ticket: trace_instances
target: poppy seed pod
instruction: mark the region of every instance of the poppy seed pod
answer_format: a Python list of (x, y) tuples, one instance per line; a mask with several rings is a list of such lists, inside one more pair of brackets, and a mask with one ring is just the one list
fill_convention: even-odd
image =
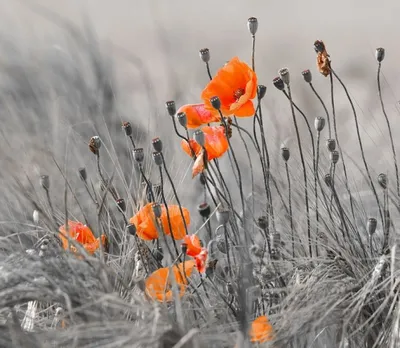
[(221, 106), (221, 102), (219, 97), (217, 96), (215, 96), (210, 99), (211, 106), (212, 105), (216, 110), (220, 110)]
[(266, 94), (267, 88), (265, 85), (258, 85), (258, 97), (260, 100), (263, 99)]
[(168, 112), (171, 117), (175, 116), (176, 112), (176, 106), (174, 101), (167, 101), (165, 105), (166, 105), (166, 108)]
[(162, 213), (162, 209), (160, 204), (156, 203), (153, 203), (152, 208), (154, 214), (156, 218), (161, 218)]
[(126, 210), (126, 204), (124, 199), (122, 198), (121, 198), (117, 200), (116, 203), (119, 209), (123, 212), (127, 211)]
[(223, 225), (227, 224), (227, 221), (228, 223), (230, 217), (230, 213), (229, 210), (223, 209), (218, 209), (216, 213), (216, 216), (219, 223)]
[(143, 162), (144, 158), (144, 152), (143, 148), (135, 148), (133, 151), (133, 155), (136, 162), (141, 163)]
[(327, 186), (330, 187), (332, 186), (332, 178), (330, 174), (329, 173), (324, 176), (324, 180)]
[(211, 212), (211, 210), (210, 205), (206, 202), (199, 204), (198, 207), (199, 208), (197, 208), (200, 215), (205, 218), (208, 218)]
[(374, 218), (369, 218), (367, 222), (367, 230), (370, 236), (371, 234), (371, 236), (375, 233), (377, 225), (377, 220)]
[(280, 77), (276, 77), (273, 79), (273, 83), (276, 88), (281, 91), (283, 91), (285, 89), (285, 85), (283, 81)]
[(39, 212), (36, 210), (34, 210), (33, 215), (33, 220), (35, 224), (38, 224), (39, 222)]
[(201, 146), (204, 147), (205, 145), (205, 136), (202, 130), (199, 129), (195, 131), (193, 135), (194, 140)]
[(155, 248), (152, 252), (152, 253), (155, 259), (159, 262), (161, 262), (163, 260), (164, 256), (163, 251), (161, 247), (159, 247)]
[(321, 53), (325, 51), (325, 46), (323, 42), (324, 41), (318, 40), (317, 39), (314, 43), (314, 48), (317, 53)]
[(285, 84), (288, 85), (290, 84), (290, 74), (288, 68), (284, 68), (280, 69), (278, 73), (279, 73), (280, 77)]
[(385, 49), (381, 47), (376, 49), (376, 55), (375, 53), (376, 59), (379, 63), (383, 61), (385, 57)]
[(327, 140), (326, 144), (329, 151), (331, 152), (335, 150), (336, 148), (336, 143), (335, 139), (327, 139)]
[(290, 156), (290, 150), (286, 147), (282, 147), (281, 149), (281, 153), (282, 157), (286, 163), (289, 160)]
[(183, 242), (182, 242), (181, 246), (181, 250), (184, 255), (186, 255), (188, 247), (187, 243)]
[(101, 140), (99, 136), (93, 136), (90, 140), (88, 146), (89, 144), (89, 148), (93, 154), (94, 153), (96, 156), (99, 152), (99, 150), (101, 146)]
[(133, 236), (137, 235), (136, 234), (136, 226), (133, 224), (128, 224), (126, 227), (126, 229), (127, 233)]
[(85, 167), (82, 167), (78, 169), (78, 173), (79, 177), (82, 181), (86, 182), (87, 178), (87, 174), (86, 169)]
[(156, 152), (162, 152), (163, 146), (161, 139), (157, 137), (157, 138), (152, 139), (152, 143), (153, 147)]
[(258, 225), (261, 229), (266, 230), (268, 226), (267, 221), (267, 217), (265, 216), (260, 216), (257, 220)]
[(333, 150), (330, 154), (330, 159), (333, 164), (336, 164), (339, 160), (339, 152), (334, 150), (334, 152)]
[(125, 132), (125, 133), (127, 136), (131, 136), (132, 134), (132, 127), (130, 122), (123, 122), (122, 127)]
[(378, 182), (383, 189), (386, 189), (387, 188), (388, 180), (387, 175), (383, 173), (382, 173), (378, 175)]
[(48, 175), (41, 175), (40, 179), (40, 183), (43, 189), (47, 190), (45, 191), (49, 190), (50, 186), (50, 180)]
[(248, 20), (247, 24), (249, 32), (254, 36), (256, 34), (258, 27), (258, 22), (257, 18), (254, 17), (250, 17)]
[(187, 127), (187, 118), (186, 113), (182, 112), (179, 112), (176, 116), (178, 120), (178, 121), (182, 127), (186, 129)]
[(308, 69), (303, 71), (302, 70), (302, 75), (305, 82), (310, 83), (312, 82), (312, 74), (310, 70)]
[(208, 63), (210, 60), (210, 52), (208, 48), (204, 48), (199, 50), (199, 54), (201, 59), (204, 63)]
[(281, 237), (280, 233), (272, 233), (271, 238), (271, 244), (273, 249), (279, 249), (281, 246)]
[(162, 166), (163, 162), (163, 160), (162, 156), (160, 152), (153, 152), (152, 156), (153, 158), (153, 160), (157, 166)]
[(321, 132), (323, 129), (325, 125), (325, 118), (321, 117), (316, 117), (314, 122), (315, 130), (316, 128), (317, 132)]

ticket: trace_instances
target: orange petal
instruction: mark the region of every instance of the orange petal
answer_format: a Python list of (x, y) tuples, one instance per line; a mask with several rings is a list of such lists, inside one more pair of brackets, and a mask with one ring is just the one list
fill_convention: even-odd
[(155, 223), (155, 218), (154, 214), (152, 210), (152, 203), (148, 203), (143, 207), (130, 219), (130, 223), (136, 225), (136, 233), (138, 237), (144, 240), (153, 240), (158, 238), (158, 234), (157, 227)]
[[(170, 235), (176, 240), (180, 240), (184, 238), (186, 234), (186, 231), (183, 219), (178, 205), (168, 205), (169, 222), (166, 207), (162, 205), (162, 212), (161, 219), (163, 230), (166, 235)], [(190, 214), (187, 208), (182, 207), (183, 216), (187, 226), (190, 224)], [(172, 229), (172, 233), (171, 235), (170, 223)]]
[(202, 250), (202, 247), (199, 239), (197, 235), (186, 235), (184, 238), (183, 243), (186, 243), (187, 247), (187, 255), (190, 256), (194, 257), (198, 255)]
[(213, 159), (221, 157), (228, 149), (229, 145), (228, 141), (225, 134), (225, 126), (217, 126), (215, 127), (203, 127), (203, 131), (205, 134), (205, 147), (207, 151), (208, 161), (210, 161)]
[(187, 119), (187, 127), (191, 129), (196, 128), (208, 123), (215, 122), (219, 122), (219, 114), (216, 110), (212, 110), (206, 109), (204, 104), (188, 104), (179, 108), (177, 112), (185, 112)]
[(252, 101), (250, 100), (248, 100), (248, 101), (241, 106), (241, 107), (234, 111), (235, 115), (239, 117), (249, 117), (254, 115), (255, 113), (255, 109)]
[(206, 262), (208, 254), (208, 253), (207, 249), (203, 248), (202, 248), (201, 252), (195, 257), (196, 266), (198, 270), (200, 273), (204, 273), (206, 270)]
[(181, 142), (181, 147), (188, 155), (192, 157), (192, 150), (196, 156), (200, 153), (202, 149), (200, 145), (193, 139), (189, 139), (189, 143), (185, 140), (182, 139)]
[(192, 178), (196, 177), (199, 174), (203, 172), (205, 167), (204, 158), (204, 151), (202, 151), (197, 157), (194, 163), (192, 170)]
[(274, 339), (274, 332), (273, 328), (268, 319), (265, 315), (264, 315), (257, 318), (252, 322), (250, 330), (250, 334), (251, 342), (258, 342), (262, 343), (266, 342), (271, 341)]

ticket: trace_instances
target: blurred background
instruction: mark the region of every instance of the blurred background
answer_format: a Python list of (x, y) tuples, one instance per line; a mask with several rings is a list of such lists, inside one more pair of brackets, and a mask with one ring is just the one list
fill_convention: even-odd
[[(400, 2), (391, 0), (271, 1), (204, 0), (200, 1), (72, 0), (0, 0), (1, 21), (0, 28), (0, 149), (2, 193), (9, 204), (4, 206), (4, 214), (15, 217), (22, 212), (31, 219), (31, 212), (17, 195), (34, 195), (40, 173), (48, 173), (57, 192), (51, 193), (62, 208), (63, 179), (54, 163), (54, 158), (76, 185), (77, 195), (83, 193), (76, 175), (77, 167), (86, 166), (95, 175), (94, 160), (86, 145), (91, 136), (99, 134), (107, 150), (103, 164), (110, 175), (113, 168), (128, 182), (131, 165), (126, 139), (121, 129), (121, 120), (128, 120), (134, 125), (139, 143), (150, 152), (150, 138), (160, 136), (167, 147), (167, 155), (176, 181), (193, 185), (193, 190), (181, 190), (180, 195), (198, 197), (198, 183), (191, 181), (189, 158), (182, 154), (164, 105), (166, 100), (175, 100), (178, 105), (200, 102), (200, 93), (208, 81), (204, 65), (199, 58), (198, 50), (205, 47), (210, 49), (212, 74), (235, 55), (250, 64), (251, 50), (251, 37), (247, 29), (247, 17), (258, 17), (259, 27), (256, 37), (256, 71), (260, 82), (269, 88), (263, 104), (266, 131), (274, 162), (273, 173), (279, 178), (284, 168), (277, 148), (283, 143), (292, 149), (293, 157), (297, 155), (289, 104), (282, 94), (273, 87), (272, 81), (281, 67), (288, 67), (291, 73), (294, 99), (313, 125), (315, 116), (325, 116), (323, 109), (302, 78), (301, 71), (310, 68), (314, 77), (314, 85), (331, 112), (329, 79), (318, 73), (313, 43), (317, 39), (324, 40), (333, 66), (348, 88), (356, 106), (367, 156), (375, 175), (382, 171), (392, 173), (393, 166), (386, 124), (381, 111), (377, 91), (375, 49), (380, 46), (386, 49), (382, 85), (384, 98), (396, 139), (400, 133), (398, 101), (400, 97), (399, 60), (400, 48), (398, 44)], [(335, 82), (335, 95), (339, 136), (344, 151), (361, 165), (359, 147), (356, 139), (353, 115), (348, 101), (340, 85)], [(349, 163), (352, 179), (360, 192), (364, 189), (358, 170)], [(248, 163), (238, 136), (233, 142), (243, 164)], [(327, 134), (326, 128), (322, 138), (322, 158), (328, 157), (325, 145)], [(299, 121), (307, 145), (305, 122)], [(292, 162), (294, 176), (299, 175), (296, 162)], [(240, 120), (244, 127), (251, 126), (251, 120)]]

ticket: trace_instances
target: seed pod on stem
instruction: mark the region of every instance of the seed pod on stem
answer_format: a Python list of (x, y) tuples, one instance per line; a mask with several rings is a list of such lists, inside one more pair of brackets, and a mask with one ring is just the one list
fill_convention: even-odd
[(166, 105), (166, 110), (167, 108), (168, 113), (171, 117), (175, 116), (176, 112), (176, 106), (174, 101), (167, 101), (165, 105)]
[(290, 83), (290, 76), (289, 69), (287, 68), (284, 68), (280, 69), (278, 73), (279, 73), (280, 77), (284, 83), (284, 84), (289, 85)]
[(369, 218), (367, 222), (367, 230), (370, 236), (371, 234), (371, 236), (376, 232), (377, 224), (377, 220), (374, 218)]
[(101, 147), (101, 140), (99, 136), (93, 136), (90, 140), (88, 145), (90, 150), (93, 154), (98, 155), (100, 147)]
[(388, 182), (387, 175), (383, 173), (382, 173), (378, 175), (378, 182), (383, 189), (386, 189), (387, 187)]
[(187, 118), (186, 113), (182, 112), (179, 112), (176, 116), (177, 119), (180, 125), (185, 129), (187, 129)]
[(328, 139), (326, 143), (328, 150), (329, 151), (331, 152), (335, 150), (336, 148), (336, 143), (335, 139)]
[(208, 63), (210, 60), (210, 52), (208, 48), (204, 48), (199, 50), (199, 54), (201, 59), (204, 63)]
[(152, 139), (152, 143), (154, 150), (154, 151), (158, 152), (162, 152), (163, 146), (161, 139), (157, 137), (157, 138)]
[(136, 162), (140, 164), (143, 163), (144, 159), (144, 152), (143, 148), (135, 148), (133, 151), (133, 155)]
[(376, 55), (376, 60), (380, 63), (384, 60), (385, 56), (385, 49), (381, 47), (379, 48), (376, 49), (375, 57)]
[(330, 154), (330, 159), (333, 164), (336, 164), (338, 162), (339, 158), (339, 152), (334, 150), (334, 152), (333, 150)]
[(195, 131), (193, 137), (196, 142), (201, 146), (204, 147), (205, 145), (205, 138), (204, 134), (202, 130), (199, 129)]
[(276, 88), (281, 91), (283, 91), (285, 89), (285, 85), (283, 81), (280, 77), (276, 77), (273, 79), (273, 83)]
[(45, 191), (49, 190), (50, 186), (50, 180), (48, 175), (41, 175), (40, 179), (40, 183), (43, 189), (47, 190)]
[(210, 99), (211, 106), (212, 105), (216, 110), (220, 110), (221, 106), (221, 102), (219, 97), (217, 96), (215, 96)]
[(267, 88), (265, 85), (258, 85), (258, 96), (260, 100), (263, 99), (266, 94)]
[(258, 22), (257, 18), (253, 17), (250, 17), (248, 20), (247, 24), (249, 32), (254, 36), (256, 34), (258, 27)]
[(210, 205), (206, 202), (199, 204), (198, 207), (199, 208), (197, 208), (200, 215), (205, 218), (208, 218), (211, 212), (211, 210)]
[(282, 157), (286, 163), (289, 160), (290, 156), (290, 152), (289, 148), (285, 147), (282, 147), (281, 149), (281, 153)]
[(312, 82), (312, 74), (310, 70), (308, 69), (303, 71), (302, 70), (302, 75), (305, 82), (310, 83)]
[(314, 124), (315, 128), (318, 132), (321, 132), (323, 129), (325, 125), (325, 118), (321, 117), (316, 117), (315, 120)]
[(162, 166), (163, 162), (163, 160), (162, 156), (160, 152), (153, 152), (152, 156), (153, 158), (153, 160), (157, 166)]
[(126, 136), (131, 136), (132, 134), (132, 127), (130, 122), (123, 122), (122, 127), (125, 132)]

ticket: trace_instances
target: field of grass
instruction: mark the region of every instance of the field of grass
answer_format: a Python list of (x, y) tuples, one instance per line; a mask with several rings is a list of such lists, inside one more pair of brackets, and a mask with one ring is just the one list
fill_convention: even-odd
[(399, 259), (397, 226), (400, 214), (400, 176), (397, 165), (399, 124), (396, 31), (400, 27), (393, 16), (399, 5), (377, 7), (372, 1), (330, 4), (330, 10), (314, 0), (306, 7), (294, 4), (290, 12), (281, 4), (266, 6), (263, 2), (219, 4), (206, 0), (200, 4), (178, 1), (174, 6), (155, 1), (130, 3), (120, 0), (118, 5), (53, 1), (22, 1), (1, 3), (4, 15), (0, 37), (0, 164), (0, 347), (293, 347), (393, 347), (400, 346)]

